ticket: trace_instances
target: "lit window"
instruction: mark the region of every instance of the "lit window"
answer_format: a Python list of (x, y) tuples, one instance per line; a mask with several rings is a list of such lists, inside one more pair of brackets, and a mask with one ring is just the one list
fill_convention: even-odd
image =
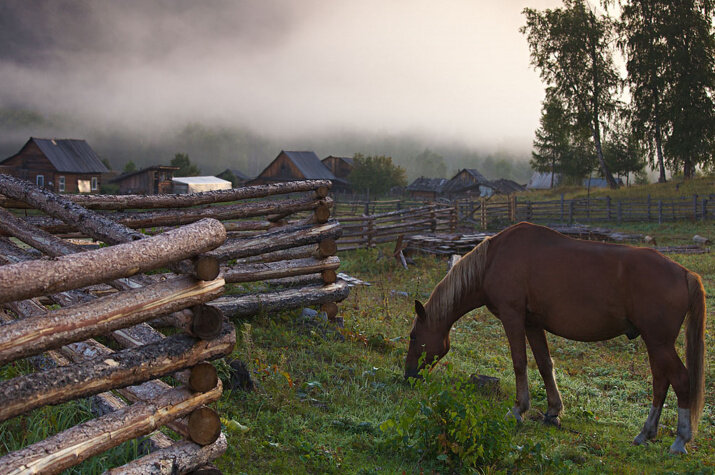
[(42, 175), (37, 175), (36, 178), (36, 185), (39, 187), (44, 187), (44, 176)]
[(58, 179), (58, 188), (59, 192), (65, 192), (65, 185), (66, 181), (65, 180), (65, 176), (59, 176)]
[(98, 188), (98, 178), (96, 177), (91, 177), (91, 189), (92, 191), (96, 191)]

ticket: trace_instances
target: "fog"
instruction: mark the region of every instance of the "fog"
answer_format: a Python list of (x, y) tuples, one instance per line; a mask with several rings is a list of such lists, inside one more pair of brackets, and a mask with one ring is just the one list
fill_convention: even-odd
[(193, 1), (189, 0), (57, 1), (19, 0), (0, 3), (0, 107), (25, 109), (68, 118), (79, 133), (84, 126), (110, 137), (115, 130), (142, 136), (160, 136), (188, 123), (245, 128), (288, 149), (293, 144), (317, 144), (323, 137), (349, 136), (376, 137), (408, 135), (422, 138), (425, 143), (460, 145), (483, 150), (509, 149), (527, 158), (538, 122), (543, 87), (529, 63), (527, 43), (517, 29), (524, 23), (521, 11), (525, 6), (540, 8), (559, 5), (558, 1), (503, 1), (449, 0), (441, 2), (415, 0), (393, 1), (366, 0), (342, 1)]

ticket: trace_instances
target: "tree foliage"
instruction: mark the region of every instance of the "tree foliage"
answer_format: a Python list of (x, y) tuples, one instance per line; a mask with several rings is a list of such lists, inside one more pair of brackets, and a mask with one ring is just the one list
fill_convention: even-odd
[(200, 175), (201, 172), (197, 165), (191, 163), (189, 156), (185, 153), (177, 153), (170, 163), (171, 166), (175, 166), (180, 168), (174, 174), (179, 177), (195, 176)]
[(527, 36), (531, 57), (531, 63), (539, 72), (551, 95), (561, 101), (568, 114), (579, 125), (575, 131), (587, 127), (593, 140), (592, 145), (602, 173), (612, 188), (617, 185), (604, 159), (602, 147), (602, 123), (616, 110), (617, 104), (616, 96), (619, 80), (613, 61), (610, 46), (612, 31), (610, 20), (602, 16), (598, 16), (588, 8), (583, 0), (564, 0), (564, 8), (548, 9), (542, 11), (526, 8), (523, 12), (526, 17), (526, 25), (519, 30)]
[(435, 178), (446, 178), (447, 168), (444, 157), (427, 148), (415, 157), (415, 163), (414, 163), (416, 174), (420, 176)]
[(136, 164), (131, 160), (125, 164), (123, 171), (125, 173), (129, 173), (133, 172), (137, 170)]
[(348, 178), (354, 190), (363, 193), (369, 192), (373, 196), (379, 196), (388, 193), (391, 188), (398, 186), (406, 186), (407, 182), (405, 169), (399, 166), (394, 165), (391, 157), (382, 156), (365, 156), (359, 153), (354, 155), (354, 167)]

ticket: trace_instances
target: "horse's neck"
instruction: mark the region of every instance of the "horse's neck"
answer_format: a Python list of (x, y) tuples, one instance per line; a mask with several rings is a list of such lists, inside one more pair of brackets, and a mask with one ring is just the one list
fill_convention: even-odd
[(476, 307), (469, 301), (469, 295), (462, 295), (458, 298), (454, 298), (454, 292), (450, 291), (448, 283), (444, 280), (439, 283), (426, 303), (425, 307), (427, 314), (434, 318), (433, 324), (437, 327), (443, 328), (447, 331), (466, 313)]

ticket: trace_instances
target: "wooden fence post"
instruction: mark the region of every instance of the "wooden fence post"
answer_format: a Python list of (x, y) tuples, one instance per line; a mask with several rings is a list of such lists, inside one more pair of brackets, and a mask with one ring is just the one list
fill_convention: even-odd
[(564, 210), (565, 212), (564, 205), (564, 193), (561, 193), (560, 200), (560, 222), (563, 223), (564, 221)]
[(485, 198), (481, 198), (481, 203), (480, 207), (481, 215), (481, 224), (482, 230), (486, 230), (487, 228), (487, 202)]
[(698, 196), (699, 195), (695, 194), (693, 196), (693, 218), (696, 222), (697, 219), (698, 211)]
[(607, 196), (606, 199), (606, 205), (607, 221), (610, 221), (611, 219), (611, 200), (610, 196)]
[(575, 199), (574, 201), (573, 199), (569, 201), (569, 214), (568, 218), (569, 226), (572, 226), (574, 221), (574, 215)]
[(707, 219), (707, 208), (708, 200), (707, 198), (703, 198), (702, 203), (702, 221), (706, 221)]
[(658, 202), (658, 223), (661, 224), (662, 224), (663, 218), (663, 202), (664, 201), (660, 200)]
[(647, 196), (647, 221), (650, 222), (651, 218), (651, 196), (649, 193)]
[(372, 247), (373, 245), (374, 234), (375, 232), (374, 219), (372, 216), (368, 216), (367, 231), (367, 247), (368, 249)]
[(622, 222), (622, 202), (623, 201), (619, 200), (617, 206), (617, 220), (619, 223)]

